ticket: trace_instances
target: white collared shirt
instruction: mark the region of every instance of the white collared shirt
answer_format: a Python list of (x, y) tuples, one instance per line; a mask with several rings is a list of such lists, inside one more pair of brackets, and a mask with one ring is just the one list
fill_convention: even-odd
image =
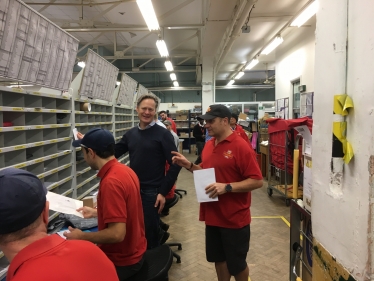
[(156, 124), (154, 120), (143, 129), (140, 127), (140, 123), (138, 123), (138, 129), (141, 130), (145, 130), (150, 128), (154, 125)]

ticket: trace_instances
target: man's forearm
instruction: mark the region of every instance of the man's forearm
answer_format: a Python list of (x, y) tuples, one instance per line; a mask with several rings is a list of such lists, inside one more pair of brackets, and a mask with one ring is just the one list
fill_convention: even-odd
[(81, 236), (78, 240), (84, 240), (89, 241), (96, 244), (107, 244), (118, 243), (124, 240), (124, 235), (123, 237), (114, 231), (108, 228), (107, 228), (97, 232), (82, 232)]
[(230, 183), (232, 187), (232, 192), (248, 192), (254, 190), (263, 186), (263, 180), (260, 180), (248, 178), (248, 179), (238, 182)]

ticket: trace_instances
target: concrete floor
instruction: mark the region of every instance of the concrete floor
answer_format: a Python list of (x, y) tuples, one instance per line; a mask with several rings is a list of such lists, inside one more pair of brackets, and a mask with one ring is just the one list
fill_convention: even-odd
[[(251, 281), (285, 281), (289, 280), (289, 227), (287, 224), (289, 220), (289, 207), (286, 207), (285, 201), (275, 194), (271, 198), (267, 195), (266, 184), (262, 188), (252, 192), (252, 203), (251, 210), (252, 216), (250, 249), (247, 258), (247, 262), (249, 266)], [(177, 184), (177, 188), (187, 190), (188, 194), (181, 199), (174, 207), (170, 209), (170, 215), (162, 218), (164, 222), (170, 225), (169, 231), (171, 235), (168, 242), (181, 242), (183, 247), (181, 251), (176, 251), (181, 257), (182, 262), (178, 264), (174, 261), (169, 273), (169, 281), (204, 280), (217, 280), (214, 265), (206, 261), (205, 254), (205, 227), (204, 223), (198, 220), (199, 207), (195, 193), (192, 174), (186, 170), (182, 169), (179, 176)], [(184, 153), (191, 162), (196, 159), (196, 155)]]

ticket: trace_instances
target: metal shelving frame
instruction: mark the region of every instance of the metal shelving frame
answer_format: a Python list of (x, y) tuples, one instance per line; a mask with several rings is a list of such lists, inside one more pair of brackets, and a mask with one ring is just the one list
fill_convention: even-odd
[[(0, 86), (0, 124), (11, 121), (13, 126), (5, 127), (0, 127), (0, 170), (9, 167), (20, 168), (34, 173), (44, 184), (48, 190), (72, 198), (81, 199), (100, 188), (97, 176), (97, 171), (92, 170), (83, 160), (76, 161), (76, 153), (82, 149), (71, 147), (73, 137), (72, 129), (76, 127), (80, 132), (85, 133), (93, 127), (100, 127), (111, 131), (117, 142), (123, 134), (137, 123), (137, 113), (132, 106), (120, 105), (115, 105), (111, 102), (96, 100), (75, 98), (76, 90), (69, 89), (69, 96), (46, 92), (34, 92), (21, 89), (4, 87)], [(80, 105), (83, 101), (91, 104), (91, 112), (80, 111)], [(0, 270), (6, 268), (9, 263), (0, 251)], [(129, 164), (129, 156), (127, 154), (118, 160), (127, 165)], [(49, 220), (55, 219), (60, 213), (50, 210)], [(113, 97), (117, 98), (118, 91), (114, 91)], [(0, 275), (0, 281), (5, 276), (6, 272)]]

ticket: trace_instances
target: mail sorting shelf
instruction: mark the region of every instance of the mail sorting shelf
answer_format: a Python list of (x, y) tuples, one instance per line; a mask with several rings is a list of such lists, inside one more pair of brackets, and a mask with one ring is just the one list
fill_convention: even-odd
[[(27, 91), (19, 89), (12, 89), (0, 86), (0, 170), (9, 167), (13, 167), (25, 170), (35, 174), (44, 184), (48, 190), (71, 197), (73, 195), (72, 174), (73, 162), (71, 144), (71, 126), (74, 120), (72, 120), (72, 102), (70, 98), (62, 96), (58, 96), (45, 93)], [(8, 262), (0, 251), (0, 268), (6, 267)], [(51, 210), (49, 215), (51, 220), (59, 214)]]
[[(114, 107), (114, 134), (116, 142), (118, 142), (127, 131), (133, 127), (133, 119), (134, 121), (133, 109), (125, 105), (117, 106), (119, 105), (115, 106)], [(117, 160), (120, 162), (127, 165), (129, 164), (129, 157), (128, 153), (127, 153), (123, 155)]]

